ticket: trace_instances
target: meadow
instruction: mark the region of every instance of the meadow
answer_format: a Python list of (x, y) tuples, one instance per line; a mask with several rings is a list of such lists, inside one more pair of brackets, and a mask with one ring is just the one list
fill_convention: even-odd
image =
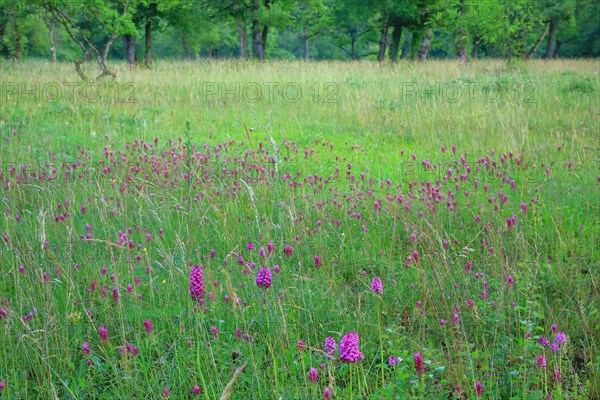
[(0, 197), (3, 209), (0, 226), (0, 399), (202, 398), (267, 399), (328, 398), (343, 399), (600, 399), (599, 313), (600, 227), (600, 67), (597, 60), (565, 60), (507, 63), (500, 60), (474, 61), (465, 66), (455, 61), (401, 62), (395, 65), (366, 62), (250, 62), (208, 60), (195, 62), (157, 62), (152, 70), (112, 64), (118, 79), (82, 84), (70, 64), (0, 62)]

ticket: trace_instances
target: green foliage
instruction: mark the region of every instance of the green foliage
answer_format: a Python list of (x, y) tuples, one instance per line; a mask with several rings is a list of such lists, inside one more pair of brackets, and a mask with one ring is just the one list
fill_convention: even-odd
[[(599, 205), (595, 146), (599, 124), (593, 112), (599, 87), (596, 61), (531, 61), (510, 66), (495, 60), (475, 61), (459, 70), (453, 60), (383, 65), (372, 62), (332, 63), (225, 61), (189, 63), (156, 62), (154, 69), (132, 69), (116, 63), (118, 83), (135, 82), (135, 103), (117, 102), (109, 80), (100, 82), (101, 102), (37, 97), (1, 98), (0, 129), (4, 212), (0, 218), (1, 298), (6, 317), (0, 317), (0, 379), (5, 385), (2, 398), (159, 398), (167, 387), (175, 398), (189, 398), (194, 385), (201, 387), (201, 398), (218, 398), (236, 367), (248, 362), (234, 386), (234, 398), (320, 398), (326, 385), (337, 398), (475, 398), (475, 382), (482, 382), (485, 398), (598, 398), (597, 290)], [(204, 99), (202, 82), (277, 83), (295, 82), (305, 95), (296, 103), (285, 102), (278, 91), (273, 101), (235, 101), (232, 96)], [(69, 65), (27, 61), (0, 67), (7, 82), (61, 82), (72, 73)], [(421, 88), (416, 96), (404, 97), (403, 84), (499, 84), (499, 102), (486, 101), (480, 91), (454, 102)], [(324, 337), (340, 337), (357, 330), (365, 359), (351, 366), (323, 353)], [(205, 309), (189, 299), (189, 265), (204, 264)], [(281, 267), (267, 291), (255, 285), (256, 268), (238, 264), (238, 253), (248, 263)], [(436, 214), (420, 200), (421, 181), (440, 188)], [(542, 335), (553, 341), (552, 323), (568, 335), (559, 352), (537, 344)], [(384, 293), (376, 296), (368, 286), (375, 275), (383, 279)], [(256, 250), (273, 240), (276, 252), (264, 259)], [(414, 352), (423, 354), (425, 373), (415, 373)], [(100, 325), (107, 326), (111, 339), (101, 343), (97, 332)], [(325, 102), (328, 82), (334, 83), (335, 102)], [(122, 231), (136, 246), (116, 246)], [(316, 385), (306, 377), (311, 366), (319, 369)], [(261, 172), (277, 167), (275, 178), (258, 179)], [(534, 97), (523, 98), (526, 83), (534, 83)], [(145, 319), (153, 320), (154, 332), (148, 335), (142, 326)], [(139, 355), (119, 351), (128, 344), (138, 346)], [(465, 181), (458, 177), (465, 171), (460, 156), (472, 168)], [(546, 356), (547, 369), (534, 366), (538, 355)], [(445, 204), (451, 191), (457, 204), (453, 212)], [(508, 230), (506, 218), (518, 214), (517, 225)], [(42, 171), (50, 174), (58, 169), (51, 183), (39, 178)], [(283, 244), (294, 245), (292, 256), (283, 255)], [(403, 264), (416, 248), (420, 260)], [(438, 167), (434, 170), (420, 168), (426, 159)], [(28, 323), (22, 320), (34, 307), (38, 310)], [(396, 367), (387, 364), (391, 355), (400, 358)], [(315, 268), (314, 255), (322, 256), (322, 267)], [(119, 301), (112, 300), (112, 287), (119, 289)], [(443, 178), (452, 167), (457, 180)], [(82, 350), (83, 342), (91, 343), (89, 355)], [(471, 273), (465, 272), (466, 261), (473, 261)], [(407, 212), (408, 192), (415, 195)], [(90, 229), (93, 240), (81, 239)]]

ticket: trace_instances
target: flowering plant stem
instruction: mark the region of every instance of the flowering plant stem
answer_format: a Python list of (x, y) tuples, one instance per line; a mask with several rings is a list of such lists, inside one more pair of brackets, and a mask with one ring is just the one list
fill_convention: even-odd
[(383, 338), (381, 324), (381, 302), (377, 300), (377, 304), (378, 326), (379, 331), (380, 353), (382, 366), (381, 371), (382, 386), (385, 386), (385, 369), (383, 368), (383, 364), (385, 361), (383, 350)]
[[(269, 341), (268, 346), (269, 350), (273, 367), (273, 371), (275, 383), (274, 393), (279, 393), (278, 384), (277, 363), (277, 359), (274, 353), (272, 344)], [(272, 332), (270, 322), (270, 309), (267, 296), (266, 288), (263, 293), (265, 304), (265, 311), (267, 319), (267, 323), (268, 333)]]

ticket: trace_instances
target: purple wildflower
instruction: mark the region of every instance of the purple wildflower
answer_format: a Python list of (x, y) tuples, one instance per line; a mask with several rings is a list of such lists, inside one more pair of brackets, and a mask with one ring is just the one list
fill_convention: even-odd
[(475, 387), (477, 397), (481, 397), (483, 394), (483, 387), (480, 381), (477, 381)]
[(544, 356), (543, 355), (539, 355), (541, 356), (538, 356), (535, 363), (536, 365), (536, 367), (545, 369), (546, 367), (546, 360)]
[(148, 320), (144, 320), (143, 324), (144, 328), (148, 334), (152, 334), (154, 330), (154, 327), (152, 321), (147, 319)]
[(284, 254), (289, 257), (293, 255), (293, 247), (290, 245), (286, 245), (284, 248)]
[(376, 277), (374, 278), (373, 279), (371, 285), (371, 290), (376, 293), (381, 294), (383, 293), (383, 288), (382, 283), (380, 278)]
[(192, 268), (190, 275), (190, 279), (189, 288), (191, 297), (193, 301), (202, 301), (204, 296), (204, 292), (205, 292), (203, 279), (202, 268), (201, 266), (196, 266)]
[(311, 367), (309, 371), (308, 376), (309, 380), (313, 383), (316, 383), (318, 380), (318, 371), (316, 368), (312, 367)]
[(566, 342), (566, 336), (565, 332), (560, 332), (557, 334), (556, 335), (555, 339), (556, 343), (557, 343), (561, 344)]
[(321, 258), (320, 255), (315, 255), (314, 258), (314, 263), (316, 268), (320, 268), (322, 264)]
[(364, 354), (360, 352), (358, 347), (360, 340), (357, 332), (352, 332), (345, 335), (342, 339), (340, 343), (340, 361), (352, 363), (362, 359), (364, 359)]
[(90, 346), (88, 342), (84, 342), (82, 345), (82, 349), (81, 349), (83, 353), (88, 354), (91, 352)]
[(423, 360), (422, 356), (420, 352), (418, 352), (414, 354), (414, 361), (416, 373), (420, 375), (421, 374), (423, 374), (425, 369)]
[(108, 340), (109, 339), (109, 335), (108, 330), (106, 327), (102, 326), (101, 325), (98, 329), (100, 340), (103, 341), (103, 342)]
[(260, 269), (259, 270), (256, 277), (256, 284), (260, 287), (268, 288), (271, 287), (272, 283), (272, 275), (271, 271), (268, 266)]
[(388, 366), (393, 367), (397, 366), (399, 362), (398, 358), (395, 356), (393, 355), (389, 357), (388, 362)]
[(333, 337), (327, 337), (325, 340), (324, 344), (324, 348), (325, 352), (329, 355), (333, 354), (336, 350), (337, 349), (337, 345)]

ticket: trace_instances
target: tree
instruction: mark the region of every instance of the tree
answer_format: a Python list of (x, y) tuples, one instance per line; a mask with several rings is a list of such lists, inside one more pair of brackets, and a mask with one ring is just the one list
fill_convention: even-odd
[[(353, 61), (372, 54), (378, 53), (369, 49), (376, 40), (376, 31), (374, 28), (377, 24), (377, 13), (372, 13), (368, 3), (358, 0), (347, 0), (334, 3), (333, 17), (337, 28), (333, 33), (338, 40), (338, 44), (341, 50)], [(367, 51), (361, 53), (357, 47), (362, 46), (367, 47)]]
[(309, 61), (309, 41), (313, 39), (324, 32), (332, 29), (333, 15), (333, 10), (331, 5), (322, 0), (298, 0), (291, 11), (291, 20), (294, 31), (299, 32), (303, 45), (303, 57), (305, 61)]
[[(19, 61), (23, 53), (23, 39), (22, 24), (27, 16), (36, 12), (33, 6), (24, 0), (0, 0), (0, 10), (3, 10), (0, 14), (0, 50), (8, 56), (8, 52), (14, 61)], [(12, 42), (4, 47), (3, 43), (7, 30), (13, 30), (11, 36)]]
[(575, 12), (576, 2), (573, 0), (538, 0), (537, 7), (537, 12), (539, 12), (539, 19), (545, 23), (547, 23), (549, 27), (545, 59), (552, 59), (555, 55), (555, 51), (556, 37), (559, 24), (567, 23), (568, 24), (575, 24)]
[(85, 60), (86, 54), (91, 51), (95, 58), (101, 73), (97, 76), (97, 80), (107, 76), (116, 77), (115, 73), (110, 70), (107, 65), (107, 57), (111, 46), (118, 35), (131, 32), (134, 28), (132, 18), (136, 3), (123, 0), (106, 1), (102, 0), (90, 0), (86, 2), (72, 2), (68, 0), (38, 0), (40, 5), (51, 14), (54, 19), (65, 28), (69, 36), (80, 48), (82, 52), (82, 59), (75, 62), (76, 71), (83, 80), (87, 80), (87, 76), (83, 72), (80, 67)]

